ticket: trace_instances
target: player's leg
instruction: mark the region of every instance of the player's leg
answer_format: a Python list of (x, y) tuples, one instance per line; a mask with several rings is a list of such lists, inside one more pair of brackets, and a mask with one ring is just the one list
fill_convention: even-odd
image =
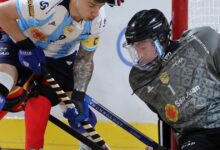
[(38, 150), (43, 148), (44, 142), (44, 137), (45, 131), (48, 121), (51, 108), (51, 102), (46, 97), (42, 96), (37, 96), (39, 97), (33, 97), (29, 98), (26, 104), (25, 109), (25, 125), (26, 133), (25, 148), (26, 150), (33, 149)]
[[(1, 32), (2, 36), (0, 40), (0, 110), (2, 109), (5, 104), (6, 100), (6, 97), (12, 89), (17, 81), (18, 74), (17, 71), (17, 66), (18, 62), (17, 57), (17, 46), (15, 45), (7, 34), (3, 34), (3, 32)], [(0, 118), (2, 118), (6, 113), (7, 112), (4, 111), (0, 112)]]
[(53, 89), (52, 89), (47, 85), (44, 84), (44, 82), (40, 82), (37, 86), (32, 89), (30, 93), (31, 97), (27, 100), (25, 108), (25, 115), (26, 135), (26, 149), (30, 149), (32, 148), (37, 150), (44, 147), (44, 136), (49, 117), (50, 113), (51, 107), (57, 105), (58, 103), (58, 99), (56, 94)]

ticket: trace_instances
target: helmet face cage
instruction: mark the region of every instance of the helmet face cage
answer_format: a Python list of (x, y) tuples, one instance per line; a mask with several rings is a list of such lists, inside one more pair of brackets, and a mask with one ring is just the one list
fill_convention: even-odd
[[(123, 45), (123, 47), (127, 49), (131, 58), (133, 65), (141, 70), (146, 70), (150, 71), (159, 61), (160, 63), (164, 55), (164, 52), (162, 47), (159, 43), (158, 39), (153, 40), (151, 39), (147, 39), (142, 41), (141, 41), (133, 43), (134, 44), (127, 44), (127, 42), (126, 41)], [(149, 46), (150, 45), (152, 46)]]
[[(167, 20), (163, 14), (163, 13), (156, 9), (152, 9), (150, 10), (143, 10), (135, 14), (129, 22), (126, 30), (125, 35), (127, 43), (127, 45), (132, 45), (136, 42), (142, 41), (147, 39), (151, 39), (157, 55), (157, 58), (153, 60), (150, 62), (146, 62), (145, 64), (141, 64), (137, 59), (135, 64), (134, 62), (134, 66), (135, 66), (142, 70), (146, 70), (146, 68), (149, 68), (149, 65), (155, 65), (155, 62), (161, 62), (162, 58), (163, 58), (165, 53), (163, 47), (164, 44), (169, 42), (170, 26)], [(133, 51), (137, 51), (134, 49), (133, 47)], [(132, 60), (134, 59), (133, 57)]]

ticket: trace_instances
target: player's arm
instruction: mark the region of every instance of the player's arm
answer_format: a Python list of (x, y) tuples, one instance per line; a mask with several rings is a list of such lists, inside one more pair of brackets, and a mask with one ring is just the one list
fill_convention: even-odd
[(89, 117), (89, 113), (88, 104), (86, 104), (84, 100), (85, 94), (86, 91), (93, 72), (93, 59), (94, 51), (87, 51), (81, 48), (80, 48), (74, 62), (73, 72), (74, 76), (74, 87), (73, 92), (71, 98), (74, 101), (72, 101), (76, 107), (78, 113), (76, 113), (75, 109), (69, 108), (64, 112), (63, 116), (69, 119), (71, 126), (75, 123), (73, 122), (78, 122), (78, 123), (83, 121)]
[(74, 69), (73, 67), (74, 73), (74, 89), (78, 91), (85, 92), (86, 92), (89, 82), (92, 76), (94, 66), (93, 59), (94, 51), (85, 51), (84, 49), (80, 48), (77, 54), (74, 64)]
[(20, 41), (25, 39), (26, 37), (24, 35), (20, 30), (17, 24), (17, 23), (16, 19), (19, 19), (19, 16), (16, 9), (16, 0), (11, 0), (1, 3), (0, 4), (0, 27), (2, 27), (4, 31), (10, 35), (15, 41)]

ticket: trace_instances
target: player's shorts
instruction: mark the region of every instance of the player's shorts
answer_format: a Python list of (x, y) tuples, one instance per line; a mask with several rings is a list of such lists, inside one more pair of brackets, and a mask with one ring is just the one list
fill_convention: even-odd
[(181, 150), (220, 150), (220, 128), (214, 128), (212, 129), (205, 129), (194, 131), (189, 132), (184, 134), (183, 135), (179, 140), (179, 146)]
[[(55, 79), (64, 91), (72, 91), (73, 89), (73, 62), (76, 54), (74, 52), (74, 54), (61, 58), (57, 59), (46, 57), (46, 65), (47, 69), (49, 72)], [(27, 68), (23, 66), (19, 63), (18, 55), (18, 51), (19, 49), (17, 46), (11, 39), (7, 34), (3, 34), (1, 39), (0, 40), (0, 64), (8, 64), (12, 65), (16, 67), (18, 71), (18, 81), (17, 85), (22, 86), (30, 76), (33, 72)]]

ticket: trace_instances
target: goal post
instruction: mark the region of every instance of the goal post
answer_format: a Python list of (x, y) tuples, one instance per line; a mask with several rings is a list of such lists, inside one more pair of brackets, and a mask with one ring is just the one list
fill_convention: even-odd
[(188, 28), (188, 0), (172, 0), (172, 37), (174, 40), (179, 38), (181, 36), (182, 32)]

